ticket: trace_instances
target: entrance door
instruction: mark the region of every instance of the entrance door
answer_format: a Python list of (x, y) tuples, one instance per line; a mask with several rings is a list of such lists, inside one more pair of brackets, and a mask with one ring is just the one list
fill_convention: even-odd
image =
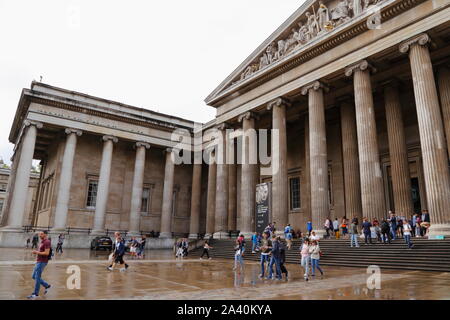
[(412, 198), (414, 207), (414, 211), (417, 213), (420, 213), (422, 209), (421, 208), (420, 191), (419, 184), (419, 180), (416, 176), (416, 178), (411, 178), (412, 192)]

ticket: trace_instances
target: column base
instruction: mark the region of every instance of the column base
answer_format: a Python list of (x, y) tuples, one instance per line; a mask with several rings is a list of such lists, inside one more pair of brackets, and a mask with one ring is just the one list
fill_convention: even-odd
[(50, 230), (50, 233), (54, 233), (52, 234), (59, 233), (66, 233), (67, 231), (67, 229), (65, 228), (54, 228)]
[(220, 231), (221, 232), (217, 232), (213, 234), (213, 238), (216, 239), (220, 239), (218, 240), (225, 239), (230, 239), (229, 233), (228, 232)]
[(31, 241), (31, 240), (34, 234), (33, 232), (27, 233), (23, 232), (22, 228), (5, 227), (1, 229), (0, 230), (0, 247), (23, 248), (26, 246), (26, 241), (29, 237)]
[(172, 233), (170, 232), (161, 232), (159, 236), (160, 239), (171, 239), (172, 237)]
[(90, 234), (94, 236), (101, 236), (106, 235), (106, 230), (102, 230), (98, 229), (96, 230), (92, 230)]
[(450, 224), (437, 224), (433, 225), (433, 223), (430, 227), (428, 235), (429, 240), (430, 239), (438, 239), (444, 237), (445, 239), (449, 239), (450, 237)]
[(189, 234), (188, 239), (195, 240), (199, 239), (198, 238), (198, 234), (194, 233), (196, 234), (193, 233), (191, 234)]
[(211, 239), (213, 236), (214, 235), (210, 233), (206, 233), (204, 237), (205, 240)]
[(140, 237), (141, 235), (141, 233), (137, 231), (130, 231), (127, 233), (127, 237)]

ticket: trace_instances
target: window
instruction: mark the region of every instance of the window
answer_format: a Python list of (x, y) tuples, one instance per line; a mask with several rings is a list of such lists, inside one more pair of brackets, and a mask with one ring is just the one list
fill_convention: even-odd
[(7, 188), (7, 185), (5, 184), (0, 184), (0, 192), (6, 192)]
[(290, 210), (296, 210), (301, 208), (300, 195), (300, 180), (299, 176), (294, 178), (290, 178), (289, 182), (290, 186)]
[(88, 188), (86, 206), (88, 208), (95, 208), (96, 206), (96, 201), (98, 185), (98, 181), (96, 180), (89, 180), (88, 184)]
[(4, 202), (4, 200), (2, 199), (0, 199), (0, 213), (1, 213), (3, 208)]
[(150, 188), (146, 187), (143, 188), (141, 207), (141, 213), (149, 213), (150, 195)]

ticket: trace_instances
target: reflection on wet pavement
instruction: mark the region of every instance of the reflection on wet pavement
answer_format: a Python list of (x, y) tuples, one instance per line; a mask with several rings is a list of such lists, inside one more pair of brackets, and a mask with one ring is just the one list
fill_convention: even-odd
[[(183, 260), (176, 260), (171, 251), (148, 251), (145, 260), (134, 260), (126, 259), (130, 266), (128, 270), (122, 273), (117, 270), (110, 272), (106, 270), (108, 253), (104, 252), (96, 254), (87, 250), (67, 249), (62, 256), (56, 256), (45, 269), (43, 278), (53, 285), (50, 293), (41, 299), (202, 299), (296, 299), (319, 300), (334, 299), (338, 300), (349, 299), (450, 299), (450, 273), (443, 273), (414, 271), (382, 270), (380, 290), (370, 290), (366, 287), (369, 275), (365, 269), (355, 268), (324, 267), (325, 276), (305, 282), (302, 276), (302, 271), (299, 265), (287, 265), (289, 272), (289, 281), (262, 280), (258, 278), (260, 271), (259, 264), (247, 261), (244, 270), (233, 271), (233, 260), (195, 260), (187, 258)], [(0, 299), (23, 299), (31, 293), (34, 283), (31, 277), (34, 258), (28, 249), (0, 249)], [(79, 265), (81, 272), (81, 289), (69, 290), (66, 284), (70, 274), (65, 272), (70, 265)]]

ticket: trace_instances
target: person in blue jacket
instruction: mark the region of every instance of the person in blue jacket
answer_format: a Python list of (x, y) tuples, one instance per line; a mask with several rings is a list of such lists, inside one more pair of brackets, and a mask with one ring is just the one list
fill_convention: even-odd
[(313, 222), (309, 221), (307, 223), (307, 228), (308, 236), (310, 236), (313, 229), (312, 223)]
[(123, 257), (126, 251), (125, 244), (125, 242), (121, 236), (120, 235), (117, 239), (113, 253), (113, 262), (112, 266), (108, 267), (108, 270), (113, 271), (114, 267), (118, 264), (121, 266), (120, 271), (123, 272), (126, 270), (125, 265), (125, 261), (124, 263)]

